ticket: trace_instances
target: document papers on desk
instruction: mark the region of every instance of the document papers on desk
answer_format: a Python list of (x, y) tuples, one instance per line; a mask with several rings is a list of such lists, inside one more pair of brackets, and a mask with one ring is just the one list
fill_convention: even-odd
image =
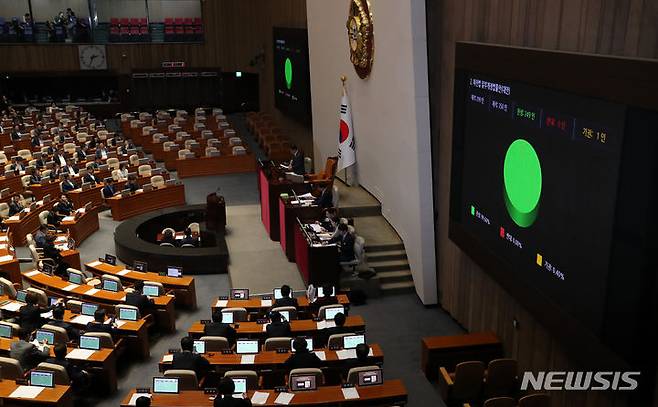
[(122, 276), (124, 276), (130, 273), (130, 270), (125, 269), (123, 270), (122, 270), (118, 272), (117, 271), (117, 275)]
[(9, 396), (11, 398), (34, 399), (43, 391), (44, 387), (38, 386), (27, 386), (21, 385), (12, 392)]
[[(352, 359), (353, 359), (357, 358), (356, 351), (356, 349), (345, 349), (343, 350), (337, 350), (336, 352), (336, 356), (337, 356), (339, 360)], [(369, 352), (368, 356), (372, 357), (374, 354), (372, 349), (370, 349)]]
[(326, 356), (325, 351), (314, 351), (315, 355), (322, 361), (326, 361)]
[(95, 321), (93, 316), (83, 315), (79, 315), (75, 317), (70, 321), (76, 324), (86, 325), (90, 322), (91, 322)]
[(272, 305), (272, 300), (261, 300), (261, 307), (271, 307)]
[(14, 260), (14, 257), (11, 255), (5, 255), (0, 257), (0, 262), (6, 262)]
[(100, 290), (93, 288), (83, 293), (86, 295), (92, 296), (99, 292)]
[(137, 399), (138, 399), (141, 397), (146, 397), (150, 399), (152, 398), (152, 395), (149, 393), (136, 393), (132, 395), (130, 401), (129, 399), (128, 405), (133, 406), (137, 405), (136, 404)]
[(274, 404), (278, 404), (287, 405), (291, 402), (295, 394), (284, 392), (281, 393), (279, 393), (278, 397), (274, 400)]
[(228, 301), (226, 300), (218, 300), (215, 305), (215, 307), (226, 307), (228, 305)]
[(71, 291), (80, 286), (76, 284), (70, 284), (62, 289), (65, 291)]
[(174, 361), (173, 360), (174, 355), (172, 354), (166, 354), (168, 355), (164, 355), (162, 359), (162, 362), (166, 363), (170, 363)]
[(75, 219), (75, 217), (73, 216), (66, 216), (62, 218), (62, 221), (67, 222), (74, 221)]
[(262, 405), (266, 404), (269, 396), (269, 393), (256, 391), (252, 396), (251, 400), (252, 404), (257, 405)]
[(89, 266), (94, 267), (96, 267), (102, 264), (103, 263), (99, 261), (96, 261), (89, 263)]
[(22, 306), (22, 304), (18, 302), (10, 302), (1, 307), (1, 309), (11, 312), (14, 312), (19, 310)]
[(255, 362), (255, 356), (257, 355), (242, 355), (241, 358), (241, 364), (254, 364)]
[(317, 329), (320, 330), (328, 328), (332, 328), (336, 326), (335, 322), (332, 320), (326, 321), (328, 320), (317, 321)]
[(343, 388), (341, 389), (344, 397), (346, 400), (355, 399), (359, 399), (359, 395), (356, 387), (350, 387), (348, 388)]
[(95, 351), (90, 349), (81, 349), (75, 348), (77, 349), (74, 349), (66, 355), (66, 358), (71, 359), (87, 360), (90, 357), (95, 353)]
[(315, 233), (322, 233), (323, 231), (322, 225), (321, 227), (320, 225), (313, 223), (309, 223), (310, 227), (312, 228)]
[(25, 276), (30, 277), (40, 273), (38, 270), (33, 270), (28, 272), (27, 273), (26, 271)]

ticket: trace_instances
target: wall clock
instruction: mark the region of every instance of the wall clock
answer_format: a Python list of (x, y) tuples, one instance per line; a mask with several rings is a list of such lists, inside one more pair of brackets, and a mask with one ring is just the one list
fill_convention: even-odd
[(350, 49), (350, 58), (358, 75), (362, 79), (367, 78), (370, 74), (374, 59), (374, 42), (373, 19), (368, 0), (350, 0), (349, 12), (349, 16), (346, 24)]
[(105, 70), (108, 68), (107, 64), (106, 47), (103, 45), (78, 45), (79, 61), (80, 70)]

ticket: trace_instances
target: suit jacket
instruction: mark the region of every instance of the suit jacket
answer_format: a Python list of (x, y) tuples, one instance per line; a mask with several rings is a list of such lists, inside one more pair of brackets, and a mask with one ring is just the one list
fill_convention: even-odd
[(135, 182), (129, 182), (125, 184), (124, 189), (127, 189), (132, 193), (136, 192), (139, 188), (139, 185)]
[(43, 319), (40, 314), (49, 311), (53, 307), (43, 308), (36, 305), (26, 304), (19, 309), (19, 318), (21, 329), (25, 332), (31, 332), (41, 327), (43, 323)]
[(184, 244), (191, 244), (195, 246), (197, 246), (198, 240), (192, 237), (184, 237), (180, 242), (181, 247)]
[(286, 297), (284, 298), (278, 299), (274, 301), (272, 308), (282, 307), (289, 306), (297, 307), (298, 303), (296, 298)]
[(327, 328), (322, 331), (322, 337), (321, 337), (323, 346), (328, 344), (328, 340), (331, 335), (351, 332), (352, 330), (343, 326), (334, 326), (336, 327)]
[(30, 184), (39, 184), (41, 183), (42, 177), (38, 175), (34, 174), (30, 176)]
[(353, 260), (355, 256), (354, 251), (354, 247), (355, 239), (353, 235), (349, 232), (342, 236), (337, 235), (330, 239), (329, 243), (339, 243), (341, 248), (340, 254), (339, 261), (343, 262)]
[(210, 369), (210, 363), (203, 356), (187, 351), (182, 351), (174, 353), (171, 369), (182, 369), (195, 371), (198, 380), (201, 380), (207, 374)]
[(153, 304), (147, 296), (137, 292), (133, 292), (131, 293), (127, 293), (125, 302), (126, 304), (138, 307), (141, 315), (144, 316), (144, 315), (152, 313)]
[(80, 333), (78, 329), (76, 328), (71, 324), (65, 321), (61, 320), (52, 320), (47, 323), (50, 325), (57, 326), (65, 329), (70, 340), (78, 341), (79, 339)]
[(103, 153), (105, 153), (106, 158), (108, 153), (107, 149), (97, 149), (95, 153), (96, 158), (102, 158)]
[(88, 332), (103, 332), (108, 333), (114, 337), (117, 333), (117, 329), (111, 326), (111, 324), (100, 323), (95, 321), (92, 321), (87, 324), (85, 331)]
[(292, 337), (291, 329), (288, 322), (284, 322), (274, 323), (274, 322), (267, 325), (266, 330), (268, 338), (279, 337)]
[(75, 185), (72, 181), (68, 180), (63, 180), (61, 186), (62, 184), (62, 191), (64, 192), (68, 192), (73, 190), (76, 189)]
[(178, 244), (178, 241), (173, 237), (163, 237), (160, 243), (169, 243), (175, 246), (179, 245)]
[(304, 368), (321, 368), (322, 362), (315, 353), (308, 351), (308, 350), (304, 352), (298, 352), (294, 353), (285, 361), (284, 366), (285, 370), (289, 371), (293, 369)]
[(66, 370), (70, 380), (74, 383), (78, 382), (82, 377), (83, 373), (81, 368), (72, 363), (67, 359), (58, 359), (55, 357), (51, 357), (46, 360), (46, 362), (64, 367)]
[(296, 155), (294, 155), (291, 161), (291, 163), (292, 171), (296, 174), (300, 175), (304, 175), (305, 173), (304, 157), (302, 153), (299, 151)]
[(218, 395), (213, 404), (214, 407), (251, 407), (252, 405), (251, 400), (247, 398), (245, 399), (235, 398), (230, 396), (226, 397), (222, 397), (221, 395)]
[(83, 182), (95, 184), (99, 182), (99, 181), (96, 176), (89, 172), (83, 177)]
[(322, 208), (330, 208), (333, 204), (332, 196), (332, 192), (330, 188), (329, 189), (328, 187), (323, 189), (321, 195), (315, 200), (315, 204)]
[(106, 185), (108, 186), (104, 186), (102, 190), (103, 195), (105, 198), (109, 198), (113, 196), (115, 192), (113, 187), (110, 185)]
[(227, 338), (231, 346), (235, 343), (236, 337), (236, 332), (234, 328), (227, 324), (219, 322), (212, 322), (204, 325), (204, 336), (219, 336)]
[(8, 206), (9, 206), (9, 216), (12, 216), (16, 214), (21, 211), (22, 211), (23, 207), (18, 203), (14, 202), (10, 202)]
[(43, 351), (41, 351), (33, 344), (23, 340), (10, 343), (10, 357), (19, 361), (20, 364), (24, 371), (26, 371), (35, 367), (40, 363), (46, 360), (49, 356), (49, 347), (45, 346)]

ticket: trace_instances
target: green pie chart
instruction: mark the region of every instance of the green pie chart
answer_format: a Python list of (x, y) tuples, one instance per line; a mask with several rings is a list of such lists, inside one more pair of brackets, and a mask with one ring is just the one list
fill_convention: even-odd
[(505, 156), (503, 168), (504, 190), (505, 205), (510, 216), (517, 225), (524, 228), (530, 227), (536, 221), (542, 189), (542, 172), (539, 158), (533, 146), (527, 141), (523, 139), (516, 139), (508, 148)]
[(284, 70), (286, 83), (288, 89), (291, 89), (292, 85), (293, 73), (292, 60), (291, 62), (290, 58), (286, 58)]

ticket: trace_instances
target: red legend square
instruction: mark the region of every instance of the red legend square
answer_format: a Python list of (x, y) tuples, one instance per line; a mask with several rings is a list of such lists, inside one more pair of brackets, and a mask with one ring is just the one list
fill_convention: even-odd
[(502, 227), (500, 227), (500, 237), (503, 238), (505, 237), (505, 229)]

